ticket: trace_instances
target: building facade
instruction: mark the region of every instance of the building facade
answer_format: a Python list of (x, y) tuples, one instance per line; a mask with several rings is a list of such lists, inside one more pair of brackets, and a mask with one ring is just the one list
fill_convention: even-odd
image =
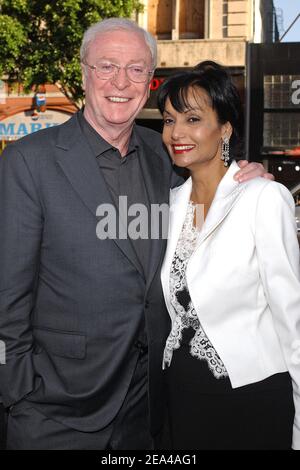
[[(156, 106), (156, 95), (161, 82), (169, 75), (179, 70), (190, 68), (203, 60), (211, 59), (230, 67), (232, 75), (243, 97), (245, 88), (246, 46), (250, 42), (272, 42), (276, 35), (275, 11), (272, 0), (141, 0), (144, 5), (144, 11), (135, 18), (139, 25), (150, 31), (158, 39), (158, 67), (151, 85), (151, 95), (145, 108), (139, 116), (141, 123), (160, 130), (161, 126), (161, 118)], [(0, 137), (2, 148), (8, 142), (40, 129), (64, 122), (77, 110), (55, 85), (47, 85), (36, 93), (25, 94), (20, 84), (9, 85), (5, 80), (0, 81)]]
[(25, 93), (21, 84), (17, 83), (10, 84), (5, 80), (0, 80), (0, 152), (8, 142), (15, 140), (42, 129), (63, 123), (76, 111), (76, 107), (63, 95), (57, 86), (49, 84), (41, 87), (35, 92)]
[(158, 39), (158, 66), (152, 86), (152, 96), (140, 116), (146, 125), (151, 125), (156, 128), (154, 121), (160, 117), (155, 105), (155, 94), (162, 80), (170, 74), (182, 69), (192, 67), (203, 60), (213, 60), (230, 68), (236, 84), (244, 96), (245, 86), (246, 52), (248, 42), (272, 42), (278, 38), (275, 7), (272, 0), (143, 0), (144, 10), (137, 18), (139, 25), (150, 31)]
[(213, 59), (229, 66), (245, 66), (245, 45), (247, 41), (260, 42), (273, 42), (277, 39), (276, 15), (273, 0), (143, 0), (144, 12), (138, 16), (138, 22), (158, 39), (159, 67), (180, 67), (193, 66), (202, 59)]

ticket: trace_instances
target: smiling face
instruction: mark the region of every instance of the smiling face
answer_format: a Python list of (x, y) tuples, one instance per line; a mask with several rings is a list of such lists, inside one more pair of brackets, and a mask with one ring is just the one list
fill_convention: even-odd
[(117, 74), (109, 79), (105, 80), (97, 78), (95, 70), (83, 65), (83, 78), (85, 93), (85, 114), (88, 119), (97, 130), (111, 128), (121, 129), (132, 125), (135, 118), (144, 105), (147, 100), (149, 91), (149, 79), (144, 83), (139, 83), (131, 82), (127, 77), (124, 67), (131, 65), (139, 65), (146, 66), (149, 71), (152, 69), (152, 60), (150, 50), (141, 34), (134, 32), (122, 30), (100, 33), (89, 46), (85, 62), (90, 65), (96, 65), (99, 60), (104, 60), (122, 67)]
[(166, 101), (165, 109), (163, 115), (164, 122), (163, 135), (163, 141), (166, 146), (173, 161), (178, 167), (185, 167), (191, 170), (200, 165), (219, 158), (220, 165), (224, 165), (221, 159), (221, 148), (222, 140), (225, 136), (230, 137), (231, 133), (231, 125), (228, 123), (222, 125), (218, 122), (218, 118), (216, 112), (211, 106), (209, 97), (203, 89), (197, 88), (190, 88), (187, 93), (186, 101), (190, 105), (182, 112), (177, 111), (172, 105), (168, 97)]

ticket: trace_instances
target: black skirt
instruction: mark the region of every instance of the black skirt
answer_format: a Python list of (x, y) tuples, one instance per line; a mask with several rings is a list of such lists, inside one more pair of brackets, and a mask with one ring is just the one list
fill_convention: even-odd
[(165, 374), (167, 394), (169, 427), (170, 435), (164, 447), (179, 450), (286, 450), (291, 449), (294, 414), (293, 392), (291, 378), (287, 372), (274, 375), (260, 382), (233, 389), (228, 377), (216, 379), (208, 367), (207, 362), (191, 356), (189, 343), (195, 332), (190, 328), (183, 331), (183, 340), (180, 348), (174, 351), (170, 367), (166, 369)]

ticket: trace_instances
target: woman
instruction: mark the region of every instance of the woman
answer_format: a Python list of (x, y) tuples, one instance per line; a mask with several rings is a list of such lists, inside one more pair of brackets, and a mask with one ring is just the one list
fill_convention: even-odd
[(214, 62), (206, 62), (199, 65), (196, 70), (171, 77), (162, 86), (159, 98), (159, 106), (164, 118), (163, 140), (175, 165), (190, 170), (190, 177), (183, 185), (171, 191), (171, 206), (168, 244), (161, 275), (165, 299), (172, 323), (171, 330), (166, 342), (163, 360), (167, 385), (171, 448), (176, 449), (288, 449), (292, 446), (300, 450), (300, 359), (299, 349), (300, 327), (300, 297), (299, 250), (296, 236), (293, 200), (288, 190), (280, 184), (259, 178), (240, 184), (232, 178), (238, 168), (235, 160), (241, 155), (242, 141), (242, 114), (239, 96), (226, 70)]

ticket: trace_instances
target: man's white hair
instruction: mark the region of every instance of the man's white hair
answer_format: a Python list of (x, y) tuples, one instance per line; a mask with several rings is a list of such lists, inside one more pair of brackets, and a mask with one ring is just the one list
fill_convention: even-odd
[(80, 50), (80, 57), (81, 63), (84, 63), (85, 61), (90, 43), (100, 34), (106, 32), (123, 30), (133, 32), (139, 33), (144, 37), (145, 41), (149, 48), (151, 54), (152, 60), (152, 64), (153, 70), (156, 66), (157, 62), (157, 44), (155, 39), (149, 32), (138, 26), (135, 22), (128, 19), (122, 18), (110, 18), (98, 22), (92, 25), (85, 31), (82, 42)]

